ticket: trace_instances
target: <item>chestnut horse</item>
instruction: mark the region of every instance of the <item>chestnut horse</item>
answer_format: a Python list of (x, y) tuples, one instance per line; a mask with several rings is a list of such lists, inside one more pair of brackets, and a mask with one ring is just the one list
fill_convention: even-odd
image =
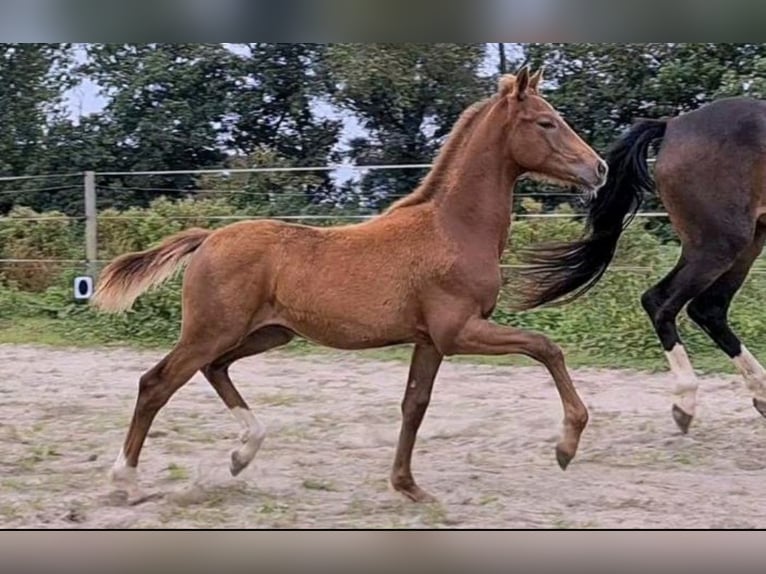
[(154, 248), (118, 257), (104, 269), (92, 303), (111, 313), (126, 310), (141, 293), (165, 280), (186, 263), (182, 294), (183, 321), (180, 337), (173, 350), (140, 378), (136, 405), (124, 444), (110, 474), (114, 484), (138, 500), (136, 470), (144, 439), (159, 409), (200, 369), (243, 428), (242, 447), (232, 452), (230, 470), (235, 476), (253, 460), (266, 432), (230, 379), (227, 371), (234, 361), (285, 345), (296, 335), (324, 346), (347, 351), (413, 343), (414, 347), (402, 406), (402, 422), (390, 479), (393, 488), (415, 501), (432, 500), (416, 483), (411, 472), (412, 449), (443, 357), (459, 354), (497, 355), (522, 353), (544, 364), (553, 377), (564, 409), (563, 432), (556, 446), (557, 461), (563, 470), (574, 456), (589, 415), (571, 380), (560, 348), (543, 335), (489, 322), (501, 287), (500, 259), (510, 228), (513, 183), (522, 175), (536, 175), (577, 187), (591, 195), (606, 179), (606, 163), (573, 131), (538, 91), (541, 72), (531, 75), (525, 66), (517, 75), (502, 76), (497, 93), (463, 111), (430, 170), (417, 189), (374, 218), (359, 224), (322, 228), (266, 220), (238, 222), (214, 231), (193, 228), (170, 237)]
[(526, 275), (532, 286), (520, 308), (528, 309), (557, 300), (573, 300), (597, 283), (613, 258), (618, 240), (640, 205), (644, 193), (655, 188), (646, 163), (651, 143), (659, 144), (654, 179), (660, 199), (681, 242), (681, 255), (673, 269), (657, 284), (642, 294), (641, 302), (652, 323), (677, 382), (672, 414), (680, 430), (686, 434), (695, 414), (698, 381), (677, 330), (676, 317), (688, 302), (687, 313), (733, 362), (750, 390), (755, 410), (766, 417), (766, 371), (732, 331), (727, 317), (730, 304), (745, 280), (766, 239), (766, 102), (743, 97), (719, 99), (688, 113), (668, 119), (639, 121), (616, 142), (608, 154), (609, 178), (590, 207), (586, 237), (574, 243), (536, 246), (525, 259), (534, 264)]

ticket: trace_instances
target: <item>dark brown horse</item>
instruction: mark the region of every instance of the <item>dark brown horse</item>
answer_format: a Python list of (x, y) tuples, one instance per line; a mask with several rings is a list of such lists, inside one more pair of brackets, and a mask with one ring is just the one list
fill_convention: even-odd
[(535, 174), (577, 186), (590, 193), (604, 183), (606, 164), (562, 119), (537, 91), (540, 73), (531, 76), (525, 67), (517, 76), (504, 76), (495, 95), (468, 108), (458, 120), (430, 171), (418, 188), (384, 213), (362, 224), (324, 228), (270, 221), (239, 222), (214, 231), (194, 229), (174, 235), (152, 249), (119, 257), (104, 269), (93, 302), (100, 309), (117, 312), (127, 309), (139, 294), (165, 280), (186, 263), (182, 295), (183, 321), (180, 339), (170, 353), (140, 378), (137, 402), (124, 445), (112, 471), (112, 479), (134, 499), (140, 499), (136, 476), (139, 454), (153, 419), (174, 393), (200, 369), (244, 429), (242, 448), (231, 452), (231, 472), (236, 475), (252, 461), (266, 433), (229, 378), (228, 369), (234, 361), (287, 344), (295, 335), (335, 349), (361, 349), (408, 343), (415, 345), (401, 411), (403, 419), (391, 476), (391, 486), (416, 502), (430, 497), (417, 486), (411, 472), (411, 458), (417, 432), (429, 403), (432, 387), (443, 357), (458, 354), (496, 355), (522, 353), (543, 363), (554, 378), (564, 409), (563, 434), (556, 447), (558, 463), (564, 469), (574, 456), (589, 416), (572, 383), (561, 350), (544, 335), (497, 325), (489, 321), (501, 286), (500, 258), (509, 234), (513, 185), (522, 174)]
[(766, 235), (766, 102), (742, 97), (720, 99), (672, 119), (639, 121), (614, 144), (608, 155), (609, 177), (590, 207), (587, 236), (582, 241), (535, 248), (525, 257), (532, 267), (526, 274), (532, 288), (523, 309), (578, 297), (597, 283), (612, 259), (620, 235), (639, 207), (644, 193), (654, 187), (646, 162), (650, 144), (659, 144), (654, 175), (657, 192), (683, 245), (680, 257), (674, 268), (657, 284), (644, 293), (640, 301), (651, 320), (678, 383), (672, 414), (680, 429), (686, 434), (694, 416), (698, 382), (676, 328), (677, 315), (687, 303), (688, 314), (735, 363), (752, 395), (755, 408), (766, 417), (766, 372), (733, 332), (727, 318), (731, 301), (745, 280), (755, 259), (761, 253)]

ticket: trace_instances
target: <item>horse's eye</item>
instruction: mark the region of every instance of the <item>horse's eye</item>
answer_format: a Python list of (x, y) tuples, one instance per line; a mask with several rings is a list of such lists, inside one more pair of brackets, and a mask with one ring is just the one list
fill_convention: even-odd
[(540, 127), (547, 130), (555, 129), (556, 125), (553, 121), (549, 120), (541, 120), (537, 122)]

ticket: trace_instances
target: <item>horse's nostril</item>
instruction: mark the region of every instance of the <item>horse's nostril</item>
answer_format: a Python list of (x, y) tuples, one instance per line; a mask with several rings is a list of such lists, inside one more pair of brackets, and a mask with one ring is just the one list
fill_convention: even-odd
[(599, 161), (596, 168), (598, 176), (602, 178), (606, 176), (607, 172), (607, 166), (605, 162), (603, 161)]

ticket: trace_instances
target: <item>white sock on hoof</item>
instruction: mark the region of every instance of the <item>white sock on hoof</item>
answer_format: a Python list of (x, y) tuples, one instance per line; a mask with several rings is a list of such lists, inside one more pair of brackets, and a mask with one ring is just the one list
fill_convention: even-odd
[(239, 421), (243, 428), (241, 440), (244, 444), (237, 452), (237, 456), (240, 462), (244, 464), (248, 464), (252, 461), (260, 447), (266, 435), (266, 428), (254, 415), (250, 409), (239, 407), (234, 407), (231, 411), (233, 416)]
[(114, 486), (127, 490), (129, 495), (139, 494), (137, 476), (137, 468), (128, 466), (124, 452), (121, 449), (109, 473), (110, 479)]
[(674, 392), (677, 398), (675, 404), (686, 413), (693, 416), (696, 408), (696, 397), (699, 384), (693, 368), (683, 345), (677, 343), (670, 352), (666, 352), (666, 356), (671, 369), (676, 378), (677, 382)]
[(766, 371), (763, 367), (744, 345), (741, 345), (741, 354), (731, 359), (743, 378), (747, 387), (756, 399), (766, 402)]

